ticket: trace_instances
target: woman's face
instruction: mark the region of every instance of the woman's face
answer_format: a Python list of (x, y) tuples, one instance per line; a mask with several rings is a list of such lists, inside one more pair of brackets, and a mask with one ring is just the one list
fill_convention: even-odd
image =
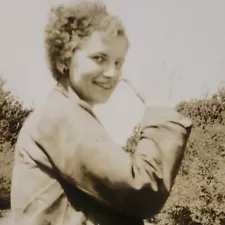
[(70, 73), (69, 78), (71, 86), (82, 99), (92, 105), (96, 104), (100, 104), (106, 102), (110, 96), (117, 84), (120, 78), (121, 74), (121, 70), (125, 57), (127, 50), (128, 45), (127, 41), (123, 36), (111, 37), (105, 37), (99, 32), (94, 32), (81, 48), (76, 50), (70, 66)]

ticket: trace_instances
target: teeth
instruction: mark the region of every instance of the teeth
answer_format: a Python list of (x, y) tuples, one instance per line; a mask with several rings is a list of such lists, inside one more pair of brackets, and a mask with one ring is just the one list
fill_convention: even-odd
[(105, 89), (111, 89), (112, 87), (112, 85), (107, 84), (95, 83), (97, 85)]

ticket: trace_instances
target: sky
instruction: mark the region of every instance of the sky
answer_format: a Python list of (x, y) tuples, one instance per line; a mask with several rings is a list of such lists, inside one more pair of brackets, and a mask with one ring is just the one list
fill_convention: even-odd
[[(225, 85), (225, 0), (219, 0), (107, 0), (103, 0), (111, 12), (119, 16), (124, 22), (131, 45), (123, 71), (124, 76), (130, 79), (133, 84), (142, 94), (149, 105), (160, 101), (165, 102), (169, 94), (173, 103), (202, 96), (207, 93), (212, 93), (216, 91), (218, 86)], [(53, 84), (46, 62), (43, 43), (43, 29), (46, 22), (49, 9), (55, 4), (65, 2), (62, 0), (0, 0), (0, 26), (1, 30), (0, 41), (0, 72), (7, 81), (7, 87), (27, 105), (39, 106), (48, 94)], [(136, 103), (132, 102), (131, 92), (127, 91), (125, 87), (121, 86), (121, 90), (114, 93), (123, 93), (127, 108), (134, 109)], [(104, 113), (109, 113), (115, 107), (116, 101), (110, 106), (104, 107)]]

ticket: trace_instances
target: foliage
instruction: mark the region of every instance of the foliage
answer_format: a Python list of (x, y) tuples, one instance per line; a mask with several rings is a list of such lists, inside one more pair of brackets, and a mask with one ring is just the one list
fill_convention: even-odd
[(125, 146), (124, 145), (124, 150), (128, 152), (133, 153), (135, 151), (135, 147), (136, 147), (138, 142), (140, 138), (141, 130), (141, 124), (139, 124), (135, 126), (133, 130), (133, 135), (130, 137), (128, 139)]
[(15, 144), (19, 130), (20, 130), (23, 123), (25, 119), (29, 114), (32, 111), (28, 109), (24, 109), (22, 103), (15, 99), (12, 94), (4, 89), (5, 81), (1, 76), (0, 78), (0, 135), (0, 144), (2, 144), (6, 142), (9, 142), (12, 146)]
[(201, 127), (204, 129), (205, 125), (221, 124), (225, 125), (225, 88), (222, 88), (217, 91), (219, 92), (215, 94), (211, 97), (207, 99), (195, 100), (193, 100), (189, 102), (182, 102), (177, 106), (177, 110), (183, 114), (192, 118), (194, 123), (195, 128), (196, 127)]
[(14, 151), (14, 145), (15, 145), (19, 130), (20, 130), (23, 123), (25, 119), (29, 114), (32, 111), (28, 109), (24, 109), (22, 103), (15, 99), (11, 93), (5, 90), (5, 82), (3, 78), (4, 77), (0, 77), (0, 185), (0, 209), (8, 208), (10, 205), (10, 192), (11, 176), (12, 166)]

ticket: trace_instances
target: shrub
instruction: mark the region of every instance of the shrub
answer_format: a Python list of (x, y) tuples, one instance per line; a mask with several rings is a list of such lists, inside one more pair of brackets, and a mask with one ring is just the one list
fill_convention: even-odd
[(33, 110), (29, 109), (24, 109), (22, 103), (15, 99), (11, 93), (5, 90), (4, 85), (5, 87), (5, 80), (0, 76), (0, 185), (0, 209), (10, 208), (10, 194), (11, 174), (13, 162), (14, 150), (14, 145), (15, 145), (19, 130), (20, 130), (23, 123), (25, 119), (29, 114)]
[(5, 82), (3, 78), (1, 76), (0, 78), (0, 135), (0, 144), (2, 144), (6, 142), (8, 142), (13, 146), (15, 144), (19, 130), (20, 130), (22, 125), (24, 121), (32, 110), (30, 109), (24, 109), (22, 103), (15, 99), (12, 94), (4, 89)]
[(189, 102), (182, 102), (177, 106), (177, 110), (183, 114), (192, 118), (195, 127), (200, 127), (204, 128), (206, 125), (221, 124), (225, 125), (225, 88), (222, 88), (218, 90), (218, 92), (211, 97), (207, 99), (203, 99), (199, 100), (196, 99)]

